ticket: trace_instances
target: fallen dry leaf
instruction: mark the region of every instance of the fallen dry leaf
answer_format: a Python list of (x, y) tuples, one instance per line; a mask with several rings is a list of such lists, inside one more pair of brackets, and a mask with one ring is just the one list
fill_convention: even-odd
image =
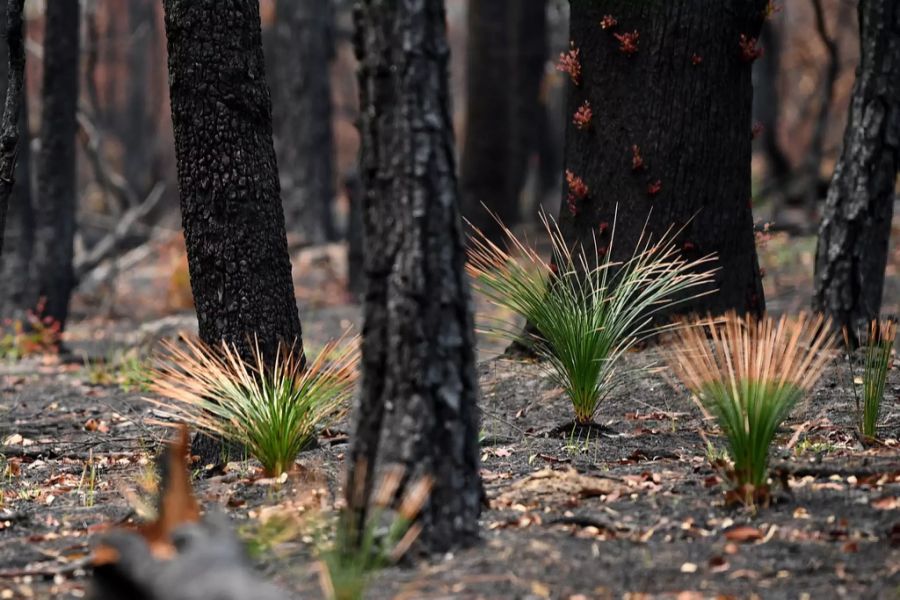
[(876, 509), (881, 510), (894, 510), (900, 508), (900, 498), (889, 496), (871, 501), (871, 506)]
[(733, 542), (744, 543), (758, 541), (763, 539), (764, 535), (760, 530), (750, 526), (742, 525), (738, 525), (728, 529), (723, 533), (726, 539)]

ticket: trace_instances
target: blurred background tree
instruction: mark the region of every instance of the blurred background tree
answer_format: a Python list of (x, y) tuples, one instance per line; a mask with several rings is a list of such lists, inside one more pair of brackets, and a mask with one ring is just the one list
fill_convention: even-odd
[[(78, 55), (80, 74), (76, 138), (72, 316), (78, 318), (105, 316), (140, 321), (158, 319), (190, 309), (192, 300), (180, 220), (161, 3), (151, 0), (84, 0), (79, 18), (83, 39)], [(524, 233), (534, 232), (538, 205), (555, 214), (566, 196), (561, 155), (566, 127), (573, 115), (566, 105), (567, 75), (553, 69), (560, 53), (569, 49), (569, 2), (565, 0), (447, 0), (447, 36), (451, 48), (450, 89), (464, 214), (480, 226), (490, 228), (482, 202)], [(808, 307), (813, 288), (815, 241), (829, 184), (840, 153), (860, 51), (857, 12), (846, 0), (798, 0), (774, 3), (769, 22), (759, 35), (763, 53), (753, 65), (754, 97), (751, 189), (767, 308), (779, 312)], [(348, 270), (344, 240), (362, 229), (349, 192), (357, 188), (358, 103), (351, 0), (309, 3), (259, 0), (261, 24), (273, 104), (273, 127), (290, 251), (295, 264), (295, 288), (302, 308), (340, 304), (358, 297), (363, 287), (359, 273), (364, 247), (358, 235)], [(27, 127), (19, 153), (19, 197), (31, 193), (32, 202), (11, 203), (0, 283), (0, 317), (14, 317), (37, 304), (36, 288), (24, 274), (32, 256), (32, 207), (43, 206), (35, 185), (21, 187), (40, 170), (28, 158), (29, 150), (41, 148), (42, 96), (47, 2), (27, 2)], [(900, 309), (895, 251), (887, 255), (884, 310)], [(313, 203), (304, 205), (299, 194), (314, 179)], [(313, 205), (322, 219), (290, 216)], [(595, 125), (603, 125), (605, 107), (593, 106)], [(347, 292), (347, 271), (357, 274), (352, 295)]]

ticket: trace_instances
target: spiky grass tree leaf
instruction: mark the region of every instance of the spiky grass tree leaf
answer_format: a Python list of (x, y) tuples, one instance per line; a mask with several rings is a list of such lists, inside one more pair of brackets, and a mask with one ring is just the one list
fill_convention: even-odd
[[(477, 289), (495, 304), (515, 313), (532, 324), (538, 333), (531, 341), (536, 352), (545, 359), (552, 377), (571, 399), (577, 423), (590, 423), (603, 399), (614, 387), (618, 360), (638, 342), (659, 332), (663, 328), (654, 324), (653, 315), (674, 303), (685, 302), (713, 291), (713, 255), (689, 262), (680, 255), (676, 242), (677, 231), (673, 229), (657, 240), (642, 236), (631, 258), (625, 263), (613, 262), (608, 251), (597, 260), (589, 260), (587, 252), (600, 256), (595, 239), (593, 248), (568, 247), (557, 224), (542, 214), (542, 220), (552, 245), (552, 260), (548, 262), (501, 223), (510, 251), (504, 250), (475, 229), (467, 268)], [(509, 322), (491, 324), (490, 330), (512, 340), (518, 339), (521, 331)]]
[[(372, 575), (377, 571), (399, 561), (412, 545), (420, 533), (423, 526), (415, 521), (431, 492), (433, 482), (430, 477), (424, 477), (407, 483), (401, 496), (397, 497), (405, 476), (405, 469), (398, 464), (386, 467), (373, 494), (368, 501), (364, 498), (365, 492), (362, 486), (352, 492), (349, 504), (343, 507), (334, 522), (334, 540), (321, 540), (319, 544), (320, 582), (326, 597), (335, 600), (357, 600), (362, 598)], [(366, 467), (358, 466), (360, 473)], [(361, 523), (360, 514), (366, 515)], [(362, 511), (358, 510), (363, 506), (367, 508)]]
[(325, 346), (312, 362), (304, 368), (299, 355), (288, 348), (279, 349), (273, 366), (267, 367), (258, 344), (253, 344), (253, 365), (245, 362), (234, 347), (225, 343), (215, 348), (196, 340), (185, 339), (183, 346), (166, 342), (153, 370), (153, 389), (162, 399), (147, 398), (174, 418), (210, 434), (244, 446), (262, 465), (268, 475), (277, 476), (290, 469), (298, 453), (312, 442), (319, 430), (345, 413), (355, 386), (359, 357), (358, 340), (342, 338)]
[(727, 438), (730, 458), (733, 462), (733, 478), (739, 498), (748, 503), (761, 496), (758, 491), (767, 489), (769, 451), (778, 428), (805, 394), (814, 386), (834, 354), (835, 341), (830, 325), (822, 316), (772, 319), (767, 317), (758, 320), (752, 316), (740, 317), (733, 312), (719, 318), (712, 317), (686, 322), (674, 331), (672, 343), (665, 354), (672, 371), (695, 396), (704, 410), (713, 416)]
[(863, 405), (861, 413), (858, 417), (860, 432), (864, 439), (872, 440), (876, 438), (877, 428), (887, 377), (893, 358), (892, 353), (897, 331), (897, 325), (895, 321), (890, 319), (880, 321), (874, 320), (870, 323), (865, 350), (865, 359), (863, 373)]

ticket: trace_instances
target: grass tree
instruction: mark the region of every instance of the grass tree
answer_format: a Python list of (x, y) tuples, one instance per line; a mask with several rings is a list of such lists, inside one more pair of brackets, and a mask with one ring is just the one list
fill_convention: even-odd
[[(854, 388), (859, 432), (866, 441), (875, 439), (888, 372), (893, 361), (893, 349), (897, 331), (897, 322), (890, 319), (880, 321), (874, 320), (870, 323), (865, 341), (864, 358), (862, 365), (862, 405), (860, 405), (854, 376)], [(851, 352), (851, 337), (845, 328), (844, 332), (846, 351)]]
[(197, 341), (186, 340), (184, 347), (167, 343), (154, 371), (152, 389), (163, 398), (151, 401), (164, 409), (179, 421), (189, 424), (210, 435), (242, 446), (261, 463), (267, 476), (278, 476), (290, 470), (298, 453), (313, 443), (318, 431), (345, 413), (355, 387), (359, 355), (357, 340), (339, 341), (326, 345), (313, 361), (304, 366), (299, 354), (286, 347), (280, 348), (272, 365), (267, 365), (265, 356), (258, 343), (251, 345), (254, 360), (252, 364), (243, 360), (238, 348), (224, 342), (216, 348)]
[(675, 330), (673, 342), (667, 353), (667, 361), (674, 373), (696, 398), (704, 410), (714, 418), (726, 437), (731, 465), (726, 473), (734, 486), (728, 493), (728, 501), (752, 505), (769, 500), (768, 469), (770, 448), (780, 426), (805, 394), (811, 390), (832, 358), (835, 341), (828, 322), (821, 316), (782, 317), (777, 321), (770, 318), (740, 317), (732, 312), (721, 318), (711, 317), (697, 320)]
[[(658, 332), (666, 326), (654, 322), (654, 314), (671, 305), (710, 292), (714, 258), (709, 256), (690, 261), (682, 257), (675, 243), (676, 232), (671, 230), (655, 241), (648, 236), (641, 238), (630, 259), (619, 264), (593, 240), (593, 245), (569, 247), (556, 224), (545, 217), (544, 224), (552, 245), (552, 258), (547, 262), (537, 250), (518, 239), (508, 228), (502, 227), (508, 242), (503, 246), (496, 244), (478, 230), (474, 232), (468, 269), (478, 289), (492, 301), (526, 319), (534, 329), (534, 334), (525, 340), (546, 363), (553, 378), (566, 392), (572, 402), (577, 424), (591, 424), (603, 399), (614, 386), (620, 357), (641, 340)], [(512, 324), (500, 323), (494, 330), (512, 340), (519, 339), (519, 332)]]

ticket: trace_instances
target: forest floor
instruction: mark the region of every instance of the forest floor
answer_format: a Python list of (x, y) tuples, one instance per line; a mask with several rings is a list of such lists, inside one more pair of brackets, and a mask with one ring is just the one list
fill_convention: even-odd
[[(837, 361), (779, 434), (772, 462), (790, 486), (778, 492), (776, 503), (755, 513), (723, 506), (723, 484), (709, 458), (723, 448), (723, 439), (683, 391), (674, 390), (654, 367), (660, 361), (654, 348), (626, 356), (623, 382), (604, 402), (597, 417), (607, 428), (602, 435), (554, 431), (571, 419), (570, 404), (537, 363), (496, 358), (497, 343), (481, 337), (482, 476), (490, 505), (482, 514), (482, 542), (470, 549), (382, 572), (370, 587), (370, 598), (752, 598), (900, 598), (900, 371), (891, 370), (881, 432), (885, 445), (866, 449), (855, 438), (852, 378), (845, 364)], [(72, 325), (66, 341), (77, 361), (38, 356), (0, 365), (0, 598), (83, 598), (89, 584), (86, 561), (92, 536), (139, 513), (152, 479), (154, 457), (167, 433), (141, 387), (141, 362), (124, 362), (121, 357), (155, 348), (155, 340), (195, 326), (191, 312), (141, 324), (120, 319), (85, 318)], [(264, 574), (301, 598), (321, 598), (311, 546), (302, 537), (277, 544), (261, 524), (274, 514), (312, 514), (332, 507), (339, 494), (348, 423), (342, 422), (313, 450), (300, 454), (297, 473), (282, 483), (261, 477), (254, 461), (232, 461), (221, 475), (196, 478), (196, 491), (203, 505), (227, 511), (241, 536), (261, 550), (254, 561)], [(323, 301), (301, 303), (306, 346), (315, 349), (360, 319), (358, 308), (308, 282)], [(769, 266), (771, 305), (793, 310), (803, 305), (789, 288), (810, 289), (799, 271), (809, 255), (793, 242), (786, 248), (773, 245), (764, 255), (767, 266), (775, 255), (800, 267)], [(888, 289), (897, 287), (894, 269)]]

